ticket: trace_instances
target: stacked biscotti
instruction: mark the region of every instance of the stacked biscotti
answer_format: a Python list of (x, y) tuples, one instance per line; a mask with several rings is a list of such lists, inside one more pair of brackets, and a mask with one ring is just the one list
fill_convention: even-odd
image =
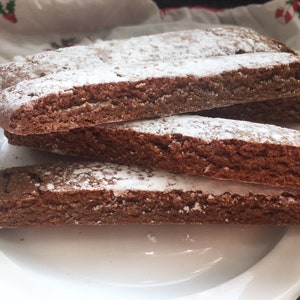
[(209, 223), (266, 224), (300, 224), (300, 131), (265, 123), (285, 121), (299, 122), (300, 76), (300, 57), (285, 45), (248, 29), (236, 27), (225, 27), (202, 30), (181, 31), (114, 41), (100, 41), (91, 46), (77, 46), (39, 54), (25, 58), (23, 62), (15, 62), (0, 66), (1, 83), (0, 121), (10, 144), (23, 146), (80, 158), (80, 161), (5, 169), (0, 172), (0, 227), (75, 224), (117, 224), (140, 223), (148, 224)]

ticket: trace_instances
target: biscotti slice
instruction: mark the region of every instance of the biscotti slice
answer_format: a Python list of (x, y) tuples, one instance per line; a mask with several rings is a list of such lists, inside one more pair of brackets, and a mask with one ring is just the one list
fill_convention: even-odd
[(0, 65), (0, 88), (3, 89), (15, 85), (21, 81), (42, 77), (51, 74), (61, 72), (65, 70), (72, 70), (74, 71), (89, 67), (90, 68), (107, 64), (113, 65), (117, 67), (124, 64), (136, 64), (147, 61), (148, 63), (162, 61), (178, 59), (195, 59), (216, 56), (224, 56), (244, 53), (267, 52), (286, 52), (293, 53), (295, 52), (282, 43), (271, 38), (259, 34), (251, 29), (233, 26), (225, 27), (214, 27), (203, 30), (198, 29), (164, 33), (119, 40), (106, 41), (98, 40), (92, 45), (86, 46), (75, 46), (41, 53), (29, 56), (20, 61), (20, 59), (16, 62)]
[(8, 169), (0, 171), (0, 227), (36, 226), (76, 224), (86, 225), (107, 224), (168, 224), (199, 223), (266, 224), (286, 225), (291, 224), (300, 224), (300, 199), (298, 191), (257, 185), (215, 180), (198, 177), (180, 175), (159, 171), (153, 171), (145, 170), (134, 167), (93, 162), (75, 162), (71, 163), (22, 167)]
[(194, 115), (183, 115), (156, 119), (131, 122), (120, 124), (109, 124), (96, 127), (79, 128), (72, 131), (41, 135), (21, 136), (5, 133), (11, 144), (25, 146), (53, 152), (124, 164), (134, 164), (149, 168), (165, 169), (173, 172), (199, 175), (216, 178), (258, 183), (285, 187), (300, 188), (300, 131), (271, 125), (198, 116)]
[(35, 134), (62, 131), (85, 126), (94, 126), (99, 124), (170, 115), (233, 105), (233, 104), (260, 101), (282, 97), (288, 97), (300, 95), (300, 57), (290, 53), (273, 52), (232, 55), (197, 59), (186, 59), (152, 63), (142, 62), (138, 64), (114, 66), (110, 65), (98, 67), (81, 69), (76, 71), (68, 70), (45, 76), (41, 78), (23, 81), (12, 87), (3, 90), (0, 94), (0, 126), (10, 132), (18, 134)]
[(230, 119), (245, 120), (255, 122), (277, 124), (296, 123), (294, 122), (300, 123), (300, 97), (296, 97), (292, 98), (284, 99), (281, 98), (277, 99), (258, 102), (254, 102), (234, 105), (226, 107), (222, 107), (203, 111), (196, 113), (203, 116), (214, 117), (226, 118)]

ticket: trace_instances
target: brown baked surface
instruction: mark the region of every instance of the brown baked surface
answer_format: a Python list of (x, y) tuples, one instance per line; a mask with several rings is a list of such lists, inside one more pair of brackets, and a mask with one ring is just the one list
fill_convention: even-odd
[(74, 88), (64, 95), (51, 94), (28, 105), (24, 105), (13, 114), (8, 127), (4, 126), (6, 130), (18, 134), (43, 133), (67, 130), (78, 127), (94, 126), (98, 124), (163, 116), (229, 106), (234, 104), (260, 101), (278, 98), (278, 96), (287, 97), (300, 94), (300, 59), (298, 63), (294, 63), (287, 66), (253, 69), (240, 69), (230, 72), (224, 72), (219, 75), (208, 77), (198, 78), (194, 76), (180, 77), (174, 77), (150, 78), (133, 82), (126, 81), (115, 84), (111, 83), (90, 85)]
[(92, 47), (77, 47), (56, 52), (43, 53), (19, 63), (13, 63), (1, 69), (1, 76), (11, 78), (3, 81), (3, 89), (0, 93), (0, 126), (10, 132), (18, 134), (32, 134), (47, 133), (107, 123), (171, 115), (181, 113), (192, 112), (228, 106), (241, 103), (256, 102), (284, 97), (292, 97), (300, 95), (300, 58), (290, 49), (282, 44), (245, 28), (214, 28), (209, 31), (194, 30), (182, 32), (174, 32), (114, 42), (100, 42)]
[[(99, 224), (151, 224), (210, 223), (218, 224), (222, 223), (241, 224), (274, 224), (279, 225), (300, 224), (300, 199), (298, 191), (288, 190), (241, 184), (237, 185), (227, 181), (211, 183), (209, 188), (207, 182), (199, 177), (185, 177), (169, 173), (153, 172), (131, 167), (85, 162), (13, 168), (0, 171), (0, 227), (59, 225), (72, 224), (94, 225)], [(119, 172), (124, 172), (125, 180), (129, 178), (132, 185), (127, 187), (117, 187), (122, 180)], [(167, 185), (160, 190), (151, 185), (151, 180), (163, 181)], [(177, 184), (189, 182), (184, 188)], [(193, 180), (193, 188), (188, 186)], [(211, 187), (215, 192), (208, 192)], [(215, 183), (217, 188), (212, 188)]]
[(267, 36), (262, 35), (249, 28), (234, 26), (229, 26), (223, 27), (213, 26), (204, 30), (198, 29), (164, 33), (125, 39), (107, 41), (97, 40), (92, 45), (86, 46), (75, 46), (58, 49), (54, 51), (47, 51), (25, 57), (24, 60), (0, 65), (0, 78), (1, 76), (0, 88), (5, 89), (16, 85), (22, 81), (30, 80), (39, 78), (70, 69), (75, 70), (79, 70), (86, 67), (109, 64), (123, 65), (125, 61), (128, 64), (137, 64), (142, 61), (153, 62), (186, 58), (193, 59), (215, 56), (221, 56), (236, 55), (246, 53), (271, 52), (285, 52), (294, 54), (296, 52), (283, 43)]
[[(178, 173), (198, 175), (222, 179), (226, 179), (295, 188), (300, 188), (300, 135), (299, 131), (269, 125), (255, 124), (255, 123), (194, 116), (177, 116), (165, 118), (120, 124), (75, 129), (67, 132), (60, 132), (51, 134), (19, 136), (6, 132), (9, 143), (57, 153), (129, 165), (137, 165), (152, 169), (163, 169)], [(183, 134), (178, 127), (185, 127)], [(199, 128), (197, 133), (192, 132)]]
[[(274, 224), (279, 225), (300, 224), (300, 139), (296, 132), (278, 130), (272, 137), (272, 129), (265, 125), (258, 130), (251, 124), (246, 131), (234, 122), (234, 135), (226, 129), (221, 136), (216, 133), (221, 126), (207, 126), (206, 131), (218, 135), (218, 139), (172, 132), (161, 133), (137, 131), (120, 122), (201, 111), (209, 115), (262, 121), (269, 105), (274, 106), (273, 122), (284, 117), (283, 111), (290, 112), (286, 116), (296, 122), (300, 93), (300, 57), (283, 44), (246, 29), (232, 27), (205, 31), (191, 31), (136, 38), (121, 41), (99, 42), (90, 47), (72, 47), (28, 57), (24, 61), (1, 66), (0, 126), (4, 128), (10, 143), (64, 154), (129, 165), (117, 165), (95, 162), (84, 162), (13, 168), (0, 171), (0, 227), (36, 226), (74, 224), (92, 225), (101, 224), (170, 224), (191, 223)], [(175, 173), (156, 171), (161, 168)], [(147, 169), (137, 169), (134, 164)], [(250, 132), (253, 127), (255, 135)]]

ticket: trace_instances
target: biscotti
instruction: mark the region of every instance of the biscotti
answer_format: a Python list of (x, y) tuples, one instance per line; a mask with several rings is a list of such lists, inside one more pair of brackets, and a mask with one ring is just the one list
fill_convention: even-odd
[(133, 164), (153, 169), (153, 168), (164, 169), (173, 172), (205, 176), (215, 178), (258, 183), (284, 187), (300, 188), (300, 131), (272, 125), (197, 116), (193, 115), (183, 115), (163, 118), (131, 122), (119, 124), (109, 124), (96, 127), (89, 127), (76, 129), (66, 132), (61, 132), (49, 134), (20, 136), (6, 133), (10, 143), (58, 153), (123, 164)]
[(246, 184), (227, 181), (221, 181), (198, 177), (179, 175), (165, 172), (144, 170), (134, 167), (93, 162), (75, 162), (70, 163), (13, 168), (0, 171), (0, 227), (36, 226), (76, 224), (86, 225), (107, 224), (203, 224), (207, 223), (221, 224), (225, 223), (238, 224), (300, 224), (300, 201), (299, 192), (294, 190), (275, 188), (252, 184)]
[(279, 99), (269, 100), (265, 101), (248, 103), (232, 105), (232, 106), (216, 108), (214, 109), (201, 111), (196, 113), (202, 116), (215, 117), (226, 118), (231, 119), (244, 120), (263, 123), (275, 124), (300, 123), (300, 97), (293, 97), (295, 98)]
[[(243, 103), (268, 100), (281, 97), (286, 98), (300, 95), (300, 57), (291, 52), (270, 51), (249, 53), (230, 51), (235, 54), (214, 56), (214, 49), (209, 48), (206, 52), (211, 56), (197, 57), (190, 55), (187, 49), (184, 56), (179, 50), (176, 56), (171, 56), (163, 60), (159, 57), (155, 58), (156, 53), (165, 51), (163, 46), (169, 43), (160, 44), (161, 48), (150, 50), (154, 56), (147, 60), (120, 61), (119, 64), (101, 61), (97, 64), (87, 62), (86, 67), (68, 67), (62, 62), (61, 71), (48, 74), (44, 72), (41, 77), (23, 80), (1, 91), (0, 112), (0, 126), (10, 132), (18, 134), (35, 134), (69, 130), (70, 129), (107, 123), (171, 115), (181, 113), (192, 112)], [(53, 62), (54, 67), (60, 64), (58, 60)], [(146, 45), (147, 38), (142, 38)], [(203, 47), (207, 47), (205, 41)], [(255, 42), (251, 41), (253, 47)]]
[(108, 41), (97, 40), (93, 45), (85, 46), (74, 46), (40, 53), (26, 57), (21, 61), (0, 65), (0, 88), (4, 89), (17, 84), (22, 81), (42, 77), (50, 74), (57, 73), (67, 70), (71, 70), (75, 71), (84, 68), (94, 68), (94, 67), (108, 64), (118, 66), (125, 63), (132, 64), (138, 64), (145, 61), (150, 62), (164, 61), (178, 59), (195, 59), (216, 56), (224, 56), (244, 53), (267, 52), (285, 52), (294, 53), (294, 51), (282, 43), (271, 38), (262, 35), (248, 28), (233, 26), (225, 27), (214, 27), (203, 30), (198, 29), (173, 32)]

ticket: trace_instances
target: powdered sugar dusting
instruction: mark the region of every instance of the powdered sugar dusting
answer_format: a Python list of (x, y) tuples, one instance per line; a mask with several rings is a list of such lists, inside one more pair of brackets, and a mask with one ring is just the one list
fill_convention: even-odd
[(70, 47), (53, 51), (49, 51), (34, 55), (18, 61), (0, 66), (0, 77), (3, 78), (0, 87), (3, 89), (16, 84), (21, 81), (42, 77), (53, 73), (57, 73), (66, 70), (78, 70), (84, 68), (100, 67), (107, 63), (116, 66), (127, 64), (134, 64), (149, 61), (169, 61), (176, 57), (179, 59), (184, 59), (203, 58), (213, 56), (233, 55), (237, 53), (269, 52), (282, 51), (282, 45), (258, 34), (254, 30), (237, 27), (219, 27), (205, 30), (191, 30), (158, 34), (154, 35), (137, 37), (124, 40), (103, 41), (101, 40), (96, 41), (94, 45)]
[(0, 125), (6, 128), (6, 121), (10, 118), (11, 114), (21, 106), (28, 103), (51, 94), (55, 94), (72, 93), (73, 87), (80, 87), (84, 85), (125, 82), (129, 81), (136, 82), (151, 78), (180, 77), (193, 76), (201, 78), (216, 75), (228, 71), (232, 71), (244, 68), (270, 68), (280, 65), (286, 65), (295, 62), (300, 63), (300, 58), (290, 53), (254, 53), (250, 54), (246, 54), (226, 56), (222, 56), (190, 60), (191, 59), (163, 62), (159, 62), (155, 64), (151, 64), (147, 63), (138, 65), (124, 65), (117, 68), (111, 65), (106, 65), (99, 68), (98, 67), (81, 69), (76, 71), (72, 70), (68, 70), (31, 80), (19, 82), (16, 86), (4, 90), (0, 93), (2, 101), (0, 103)]
[(253, 123), (253, 122), (233, 120), (217, 118), (213, 118), (191, 115), (183, 115), (179, 116), (174, 116), (156, 119), (137, 121), (116, 125), (106, 125), (114, 128), (127, 129), (133, 130), (139, 132), (158, 135), (181, 134), (185, 136), (197, 138), (207, 142), (214, 140), (228, 140), (232, 139), (241, 140), (249, 142), (281, 144), (300, 147), (300, 131), (273, 125)]
[[(45, 184), (41, 183), (39, 189), (57, 192), (70, 192), (80, 190), (111, 190), (119, 195), (127, 191), (152, 191), (165, 192), (173, 190), (192, 191), (200, 191), (206, 194), (217, 195), (222, 194), (226, 192), (243, 194), (252, 193), (276, 195), (280, 195), (284, 190), (279, 188), (275, 188), (254, 184), (241, 183), (230, 181), (226, 181), (205, 178), (201, 177), (175, 174), (163, 171), (153, 171), (145, 170), (132, 166), (117, 165), (108, 163), (90, 162), (78, 163), (59, 165), (51, 168), (53, 172), (47, 173), (47, 166), (41, 167), (39, 171), (41, 177)], [(199, 206), (196, 202), (193, 207), (188, 209), (196, 210), (200, 210)], [(170, 180), (172, 183), (171, 187), (169, 184)]]

